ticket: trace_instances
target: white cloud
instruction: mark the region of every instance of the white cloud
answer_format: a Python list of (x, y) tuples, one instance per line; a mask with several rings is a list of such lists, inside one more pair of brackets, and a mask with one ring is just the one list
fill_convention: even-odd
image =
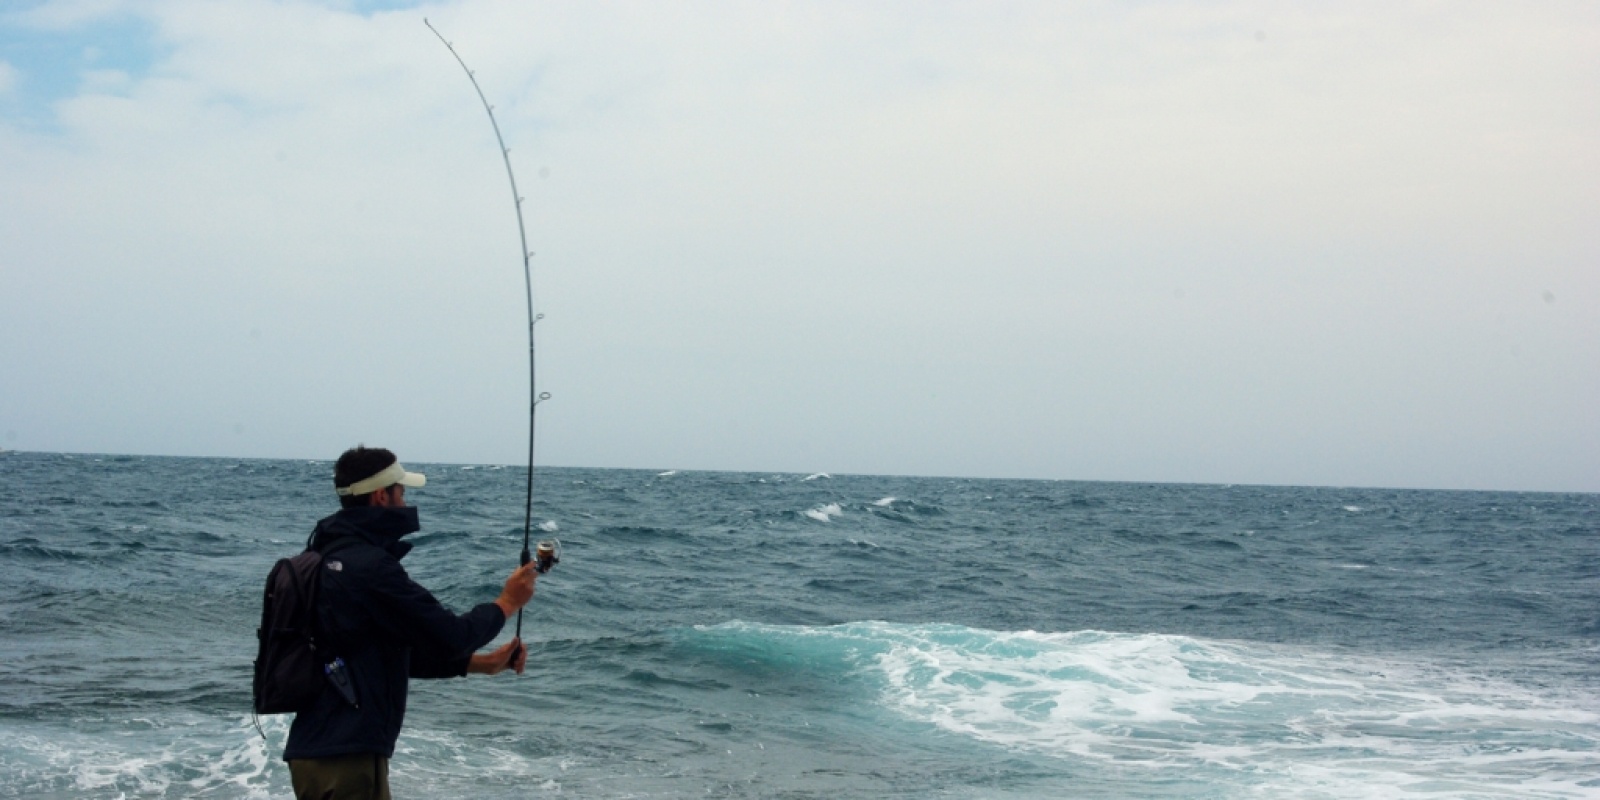
[(84, 92), (96, 95), (105, 94), (122, 93), (129, 89), (134, 83), (133, 78), (126, 71), (110, 69), (112, 70), (87, 70), (82, 75), (81, 87)]
[(17, 83), (17, 70), (9, 63), (5, 61), (0, 61), (0, 95), (8, 94), (13, 91)]
[(109, 18), (159, 12), (159, 5), (148, 3), (141, 4), (130, 0), (50, 0), (6, 15), (24, 26), (52, 30), (69, 30)]

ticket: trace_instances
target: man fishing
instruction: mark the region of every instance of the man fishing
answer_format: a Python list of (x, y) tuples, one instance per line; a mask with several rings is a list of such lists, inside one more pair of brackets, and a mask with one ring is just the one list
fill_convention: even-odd
[(316, 618), (324, 641), (343, 662), (343, 676), (333, 671), (311, 708), (295, 715), (283, 756), (289, 765), (295, 795), (302, 800), (389, 800), (388, 767), (402, 725), (410, 678), (429, 679), (525, 670), (526, 650), (517, 638), (488, 653), (474, 653), (497, 636), (506, 621), (530, 600), (535, 590), (535, 564), (525, 564), (511, 574), (498, 598), (458, 615), (446, 608), (426, 589), (411, 579), (399, 562), (413, 546), (401, 538), (420, 529), (417, 510), (405, 504), (405, 489), (423, 487), (425, 476), (405, 471), (390, 450), (360, 446), (346, 451), (336, 462), (334, 480), (342, 509), (318, 523), (310, 546), (323, 554)]

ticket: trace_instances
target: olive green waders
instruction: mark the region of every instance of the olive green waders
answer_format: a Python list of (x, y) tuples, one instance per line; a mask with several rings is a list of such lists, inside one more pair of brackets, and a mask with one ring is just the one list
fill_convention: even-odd
[(346, 756), (314, 759), (297, 759), (288, 761), (296, 800), (392, 800), (388, 780), (388, 759), (374, 754), (355, 754)]

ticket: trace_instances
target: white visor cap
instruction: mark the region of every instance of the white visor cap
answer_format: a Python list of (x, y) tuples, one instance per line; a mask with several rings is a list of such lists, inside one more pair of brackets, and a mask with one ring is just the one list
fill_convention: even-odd
[(341, 496), (356, 496), (366, 494), (398, 484), (404, 486), (414, 488), (424, 487), (426, 481), (425, 474), (408, 472), (397, 462), (372, 476), (345, 487), (336, 487), (337, 494)]

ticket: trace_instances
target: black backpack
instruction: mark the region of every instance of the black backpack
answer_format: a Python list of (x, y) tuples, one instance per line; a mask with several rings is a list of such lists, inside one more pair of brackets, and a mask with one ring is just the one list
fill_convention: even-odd
[(308, 547), (306, 551), (292, 557), (280, 559), (268, 574), (265, 590), (261, 624), (258, 630), (258, 654), (254, 664), (253, 691), (255, 712), (260, 715), (305, 711), (316, 699), (326, 681), (324, 663), (330, 655), (320, 652), (315, 625), (319, 580), (325, 554)]

